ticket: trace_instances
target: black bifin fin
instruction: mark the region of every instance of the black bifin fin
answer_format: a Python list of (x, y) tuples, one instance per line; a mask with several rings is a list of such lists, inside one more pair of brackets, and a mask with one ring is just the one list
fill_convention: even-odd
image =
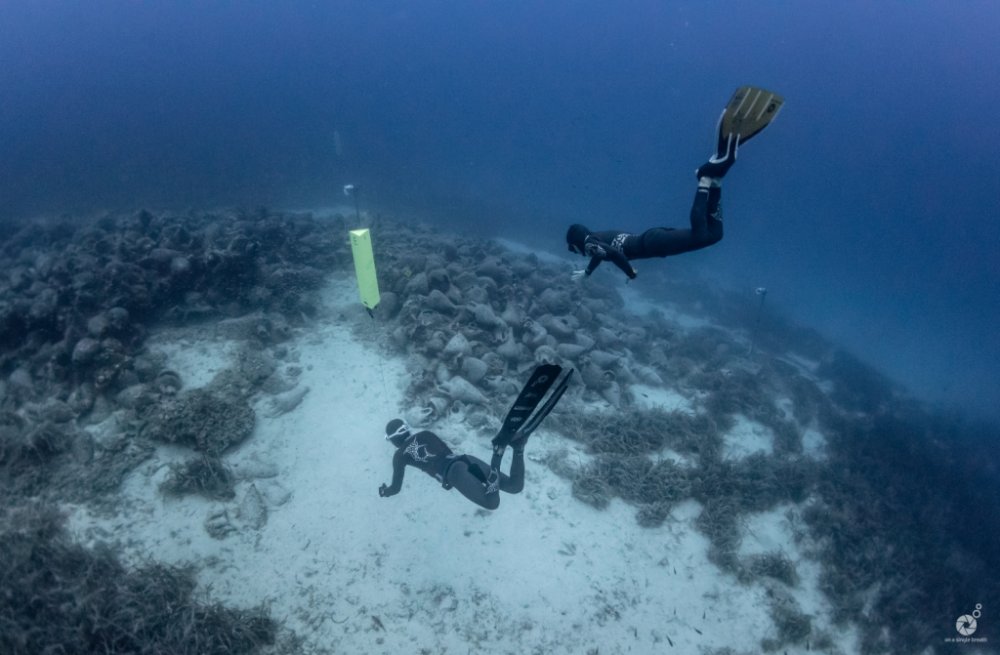
[(542, 364), (536, 368), (522, 389), (505, 418), (499, 431), (492, 441), (494, 451), (505, 449), (518, 431), (524, 426), (548, 391), (562, 372), (562, 368), (555, 364)]
[(529, 437), (554, 408), (568, 387), (569, 381), (575, 369), (570, 368), (566, 374), (562, 377), (552, 391), (550, 396), (538, 411), (525, 422), (520, 431), (523, 438)]

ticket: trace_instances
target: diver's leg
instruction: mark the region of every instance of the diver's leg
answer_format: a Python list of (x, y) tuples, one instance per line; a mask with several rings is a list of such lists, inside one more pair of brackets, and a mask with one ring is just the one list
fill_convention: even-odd
[[(524, 459), (524, 445), (528, 439), (522, 438), (519, 442), (511, 442), (513, 454), (509, 474), (499, 473), (499, 463), (497, 466), (499, 490), (513, 494), (519, 493), (523, 489), (525, 468)], [(471, 455), (464, 455), (463, 458), (468, 465), (470, 473), (479, 479), (484, 485), (488, 483), (491, 468), (487, 463)]]
[(455, 461), (449, 468), (446, 475), (446, 482), (458, 490), (462, 495), (483, 508), (493, 510), (499, 506), (499, 486), (491, 489), (481, 476), (485, 473), (480, 467), (480, 463), (484, 468), (486, 464), (478, 460), (470, 463), (467, 459), (476, 459), (469, 456)]
[(723, 229), (721, 199), (721, 187), (717, 179), (702, 178), (699, 183), (695, 198), (693, 202), (690, 216), (692, 240), (696, 245), (693, 249), (701, 248), (716, 243), (723, 238)]
[(517, 494), (523, 490), (525, 473), (524, 452), (523, 447), (513, 449), (513, 454), (509, 476), (501, 474), (500, 485), (500, 490), (512, 494)]
[(690, 212), (690, 229), (651, 228), (640, 236), (640, 252), (632, 255), (631, 259), (671, 256), (700, 249), (714, 244), (723, 238), (723, 229), (721, 207), (721, 188), (717, 186), (699, 184)]

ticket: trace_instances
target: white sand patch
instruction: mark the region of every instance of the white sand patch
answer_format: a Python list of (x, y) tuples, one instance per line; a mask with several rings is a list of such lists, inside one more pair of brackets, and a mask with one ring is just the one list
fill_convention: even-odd
[(765, 426), (742, 415), (736, 415), (735, 420), (735, 425), (723, 435), (723, 457), (727, 459), (740, 459), (755, 453), (761, 453), (768, 455), (773, 454), (773, 432)]
[[(820, 631), (836, 637), (836, 642), (842, 650), (850, 648), (849, 652), (860, 650), (859, 635), (855, 627), (833, 626), (828, 619), (832, 612), (832, 607), (820, 589), (821, 566), (819, 562), (804, 555), (803, 548), (808, 543), (807, 530), (801, 519), (800, 506), (789, 504), (783, 504), (769, 511), (750, 515), (745, 519), (743, 539), (739, 551), (739, 557), (744, 559), (756, 555), (778, 554), (786, 558), (794, 567), (798, 580), (794, 587), (763, 577), (753, 584), (766, 588), (779, 586), (781, 594), (786, 594), (794, 599), (799, 611), (811, 618), (813, 640)], [(805, 648), (788, 648), (787, 653), (802, 653)]]
[(174, 370), (180, 375), (185, 389), (202, 387), (209, 383), (217, 373), (228, 367), (239, 348), (239, 344), (229, 340), (213, 338), (210, 331), (205, 329), (187, 330), (170, 329), (157, 332), (150, 337), (146, 348), (154, 353), (162, 353), (167, 359), (167, 368)]
[[(114, 517), (96, 517), (82, 507), (72, 508), (71, 527), (82, 541), (114, 540), (125, 559), (198, 564), (201, 587), (209, 599), (245, 607), (269, 602), (272, 614), (305, 639), (306, 652), (465, 653), (691, 653), (726, 647), (752, 652), (772, 630), (763, 586), (741, 585), (707, 561), (707, 540), (693, 527), (701, 508), (693, 500), (679, 504), (660, 528), (641, 528), (635, 520), (636, 508), (619, 501), (600, 511), (573, 498), (571, 484), (540, 463), (550, 452), (562, 452), (580, 465), (586, 459), (579, 446), (542, 427), (529, 442), (525, 492), (504, 496), (497, 512), (486, 512), (417, 470), (408, 468), (400, 495), (380, 499), (377, 486), (390, 481), (393, 449), (382, 437), (385, 422), (399, 413), (406, 378), (404, 362), (355, 339), (349, 326), (370, 320), (359, 307), (352, 279), (338, 279), (327, 289), (325, 318), (287, 346), (302, 368), (299, 383), (312, 389), (295, 410), (273, 419), (259, 415), (253, 437), (223, 459), (241, 476), (233, 502), (164, 497), (156, 489), (167, 473), (166, 464), (191, 453), (160, 447), (155, 458), (126, 478)], [(159, 343), (190, 387), (224, 367), (234, 344), (214, 343), (204, 349), (179, 340), (175, 345)], [(470, 429), (456, 417), (433, 427), (456, 450), (487, 458), (490, 437)], [(753, 453), (770, 441), (762, 426), (744, 420), (731, 434), (734, 452)], [(268, 519), (259, 529), (250, 528), (244, 509), (252, 487), (262, 496)], [(208, 520), (228, 520), (236, 531), (222, 541), (209, 537), (204, 526)], [(678, 402), (667, 392), (659, 401)]]
[(827, 456), (826, 448), (827, 444), (826, 438), (820, 431), (812, 426), (804, 431), (802, 436), (803, 450), (803, 454), (816, 460), (825, 460)]
[(681, 395), (674, 390), (642, 384), (631, 384), (629, 388), (636, 405), (643, 409), (660, 409), (666, 411), (675, 411), (694, 412), (693, 408), (689, 399)]
[(566, 256), (555, 254), (549, 251), (535, 248), (521, 242), (504, 238), (493, 238), (497, 244), (514, 253), (524, 255), (535, 255), (540, 261), (561, 266), (565, 266), (567, 271), (567, 277), (571, 270), (584, 267), (576, 265), (580, 263)]
[(787, 397), (774, 398), (774, 404), (781, 414), (785, 417), (793, 417), (795, 405), (791, 399)]
[(655, 313), (664, 312), (662, 304), (650, 299), (640, 291), (630, 285), (626, 284), (617, 289), (624, 301), (626, 310), (637, 316), (645, 316), (651, 313)]
[(804, 527), (797, 524), (797, 516), (794, 505), (784, 504), (770, 511), (749, 515), (745, 520), (744, 526), (745, 532), (739, 551), (740, 557), (770, 553), (779, 552), (791, 559), (790, 555), (799, 555), (796, 545), (796, 536)]
[(797, 369), (804, 375), (810, 379), (815, 380), (819, 366), (819, 362), (807, 358), (793, 352), (787, 352), (776, 359), (778, 359), (793, 366)]

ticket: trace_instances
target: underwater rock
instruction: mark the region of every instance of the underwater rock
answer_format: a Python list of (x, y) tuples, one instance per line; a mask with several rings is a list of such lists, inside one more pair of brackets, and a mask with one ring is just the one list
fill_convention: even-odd
[(73, 390), (68, 397), (67, 403), (77, 415), (82, 415), (88, 413), (94, 406), (96, 395), (95, 389), (91, 383), (85, 382)]
[(35, 386), (32, 375), (29, 369), (24, 366), (20, 366), (13, 371), (8, 378), (8, 384), (11, 391), (28, 392), (32, 392)]
[(169, 274), (173, 279), (185, 278), (192, 273), (192, 265), (190, 257), (178, 254), (171, 259), (169, 263)]
[(390, 336), (393, 345), (400, 349), (404, 349), (409, 342), (409, 332), (405, 326), (400, 325), (393, 330)]
[(115, 397), (115, 401), (118, 406), (130, 409), (135, 408), (146, 393), (146, 385), (140, 383), (130, 385), (118, 392)]
[(543, 290), (538, 298), (538, 304), (546, 309), (549, 313), (559, 315), (568, 313), (571, 307), (570, 298), (566, 292), (558, 290), (548, 287)]
[(90, 318), (87, 322), (87, 331), (91, 337), (98, 339), (104, 336), (110, 329), (110, 322), (104, 313), (100, 313)]
[(156, 441), (188, 446), (208, 454), (220, 454), (229, 448), (242, 442), (251, 434), (254, 424), (254, 412), (244, 398), (227, 395), (204, 389), (194, 389), (163, 400), (159, 403), (152, 405), (144, 411), (145, 425), (143, 435)]
[(399, 311), (401, 304), (398, 295), (391, 291), (386, 291), (381, 294), (381, 299), (376, 311), (381, 318), (386, 320), (394, 318)]
[(231, 471), (218, 457), (210, 456), (204, 456), (188, 460), (181, 464), (170, 464), (169, 473), (160, 485), (160, 492), (176, 496), (187, 494), (197, 494), (211, 499), (228, 500), (235, 497), (235, 492), (233, 487), (234, 477)]
[(93, 338), (85, 337), (76, 343), (73, 349), (71, 357), (73, 363), (82, 366), (86, 365), (94, 361), (101, 349), (101, 342)]
[(55, 289), (47, 286), (39, 290), (32, 302), (28, 314), (33, 324), (37, 325), (48, 323), (56, 320), (56, 315), (59, 308), (59, 296)]
[(420, 272), (411, 277), (404, 289), (404, 293), (409, 296), (412, 295), (427, 295), (431, 291), (426, 273)]
[(75, 413), (72, 407), (68, 403), (58, 399), (48, 399), (40, 408), (38, 413), (40, 420), (60, 424), (72, 421), (75, 417)]
[(437, 290), (441, 292), (447, 292), (451, 284), (447, 272), (442, 268), (438, 267), (428, 271), (427, 274), (427, 281), (428, 285), (431, 290)]

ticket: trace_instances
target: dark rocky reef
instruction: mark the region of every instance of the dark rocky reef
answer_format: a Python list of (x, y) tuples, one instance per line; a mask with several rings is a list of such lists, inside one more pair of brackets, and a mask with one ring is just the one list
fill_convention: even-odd
[(288, 339), (294, 326), (304, 324), (317, 314), (314, 294), (330, 271), (350, 263), (343, 221), (318, 220), (309, 215), (276, 214), (262, 211), (176, 215), (147, 213), (82, 220), (64, 219), (28, 222), (7, 230), (0, 250), (0, 378), (0, 430), (0, 473), (10, 489), (32, 494), (53, 486), (55, 462), (67, 462), (69, 453), (92, 469), (103, 470), (93, 481), (99, 491), (111, 489), (124, 473), (117, 464), (128, 450), (130, 462), (141, 461), (142, 439), (109, 439), (96, 443), (76, 427), (82, 422), (99, 420), (115, 409), (130, 408), (143, 428), (129, 434), (194, 446), (205, 453), (218, 453), (246, 438), (254, 422), (245, 396), (274, 372), (274, 363), (250, 349), (235, 371), (209, 391), (183, 392), (181, 377), (144, 349), (146, 334), (154, 326), (213, 320), (257, 346), (258, 352)]

